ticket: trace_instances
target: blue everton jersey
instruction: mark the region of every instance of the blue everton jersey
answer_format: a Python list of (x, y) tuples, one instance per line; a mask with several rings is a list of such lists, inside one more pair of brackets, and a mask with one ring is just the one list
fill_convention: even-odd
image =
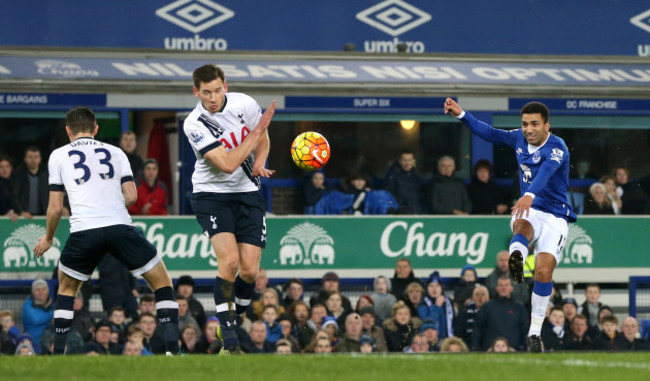
[(568, 189), (570, 162), (568, 148), (561, 138), (551, 134), (543, 145), (539, 147), (530, 146), (526, 140), (521, 129), (507, 131), (494, 128), (476, 119), (470, 113), (466, 112), (461, 121), (469, 127), (473, 133), (490, 142), (506, 144), (515, 150), (519, 167), (521, 195), (522, 197), (527, 191), (535, 195), (532, 208), (549, 213), (574, 223), (577, 219), (568, 200)]

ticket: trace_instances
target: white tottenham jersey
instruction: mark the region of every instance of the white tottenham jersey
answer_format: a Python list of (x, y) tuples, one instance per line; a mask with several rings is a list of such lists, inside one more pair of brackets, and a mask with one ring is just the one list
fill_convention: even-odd
[(252, 177), (254, 158), (253, 153), (231, 174), (224, 172), (204, 159), (203, 155), (213, 149), (223, 145), (227, 152), (236, 148), (257, 125), (262, 115), (260, 107), (252, 97), (241, 93), (226, 93), (225, 103), (221, 111), (212, 114), (203, 107), (200, 101), (196, 107), (185, 120), (183, 129), (195, 153), (197, 159), (192, 177), (193, 192), (234, 193), (254, 191), (258, 190), (260, 185), (259, 177)]
[(119, 224), (131, 224), (131, 219), (125, 205), (125, 201), (122, 191), (122, 182), (133, 181), (133, 175), (127, 157), (121, 149), (109, 144), (98, 141), (92, 138), (82, 137), (52, 152), (48, 165), (50, 190), (66, 190), (68, 195), (71, 208), (70, 231), (74, 232)]

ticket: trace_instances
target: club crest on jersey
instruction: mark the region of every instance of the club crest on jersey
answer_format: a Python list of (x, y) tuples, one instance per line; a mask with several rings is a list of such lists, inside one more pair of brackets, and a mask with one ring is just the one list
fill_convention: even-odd
[(562, 161), (564, 152), (561, 149), (557, 148), (553, 148), (551, 154), (550, 159), (559, 163)]
[(190, 133), (190, 137), (194, 143), (196, 143), (200, 142), (203, 138), (203, 134), (197, 131), (193, 131)]
[(240, 119), (240, 123), (242, 124), (246, 124), (246, 123), (243, 118), (243, 115), (245, 114), (241, 113), (237, 113), (237, 117)]
[(520, 147), (518, 147), (516, 151), (517, 154), (522, 154), (523, 152), (522, 148)]
[(532, 162), (536, 164), (540, 162), (541, 158), (540, 151), (538, 150), (536, 151), (535, 151), (532, 157)]

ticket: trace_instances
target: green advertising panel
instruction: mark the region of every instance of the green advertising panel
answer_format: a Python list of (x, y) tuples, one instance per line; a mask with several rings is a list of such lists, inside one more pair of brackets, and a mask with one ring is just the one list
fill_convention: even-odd
[[(470, 264), (478, 268), (493, 268), (496, 252), (507, 248), (510, 238), (509, 217), (304, 217), (271, 217), (266, 219), (268, 236), (267, 246), (262, 257), (262, 266), (268, 270), (331, 269), (393, 269), (398, 258), (409, 258), (415, 268), (454, 269)], [(648, 267), (644, 254), (646, 246), (644, 232), (650, 231), (650, 218), (637, 218), (612, 217), (608, 218), (581, 218), (576, 224), (571, 224), (561, 263), (561, 268), (637, 268)], [(162, 253), (169, 271), (200, 271), (216, 269), (216, 258), (207, 238), (202, 233), (193, 217), (169, 217), (165, 218), (135, 218), (134, 225), (143, 230), (145, 236)], [(67, 218), (61, 221), (52, 248), (41, 258), (35, 258), (32, 249), (45, 233), (45, 219), (20, 220), (14, 223), (4, 217), (0, 222), (0, 250), (2, 257), (0, 264), (0, 277), (6, 279), (22, 272), (50, 272), (54, 267), (68, 236), (69, 224)]]

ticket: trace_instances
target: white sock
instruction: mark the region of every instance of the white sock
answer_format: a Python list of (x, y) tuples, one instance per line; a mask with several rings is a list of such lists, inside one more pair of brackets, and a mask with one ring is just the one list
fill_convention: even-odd
[(537, 335), (537, 336), (541, 335), (541, 331), (542, 325), (544, 321), (548, 304), (550, 300), (550, 295), (546, 296), (540, 296), (534, 292), (532, 293), (531, 302), (532, 307), (531, 310), (531, 323), (529, 331), (528, 336)]
[(516, 250), (520, 251), (524, 260), (525, 262), (525, 260), (528, 255), (528, 248), (521, 243), (519, 242), (513, 242), (509, 247), (509, 252), (512, 253)]

